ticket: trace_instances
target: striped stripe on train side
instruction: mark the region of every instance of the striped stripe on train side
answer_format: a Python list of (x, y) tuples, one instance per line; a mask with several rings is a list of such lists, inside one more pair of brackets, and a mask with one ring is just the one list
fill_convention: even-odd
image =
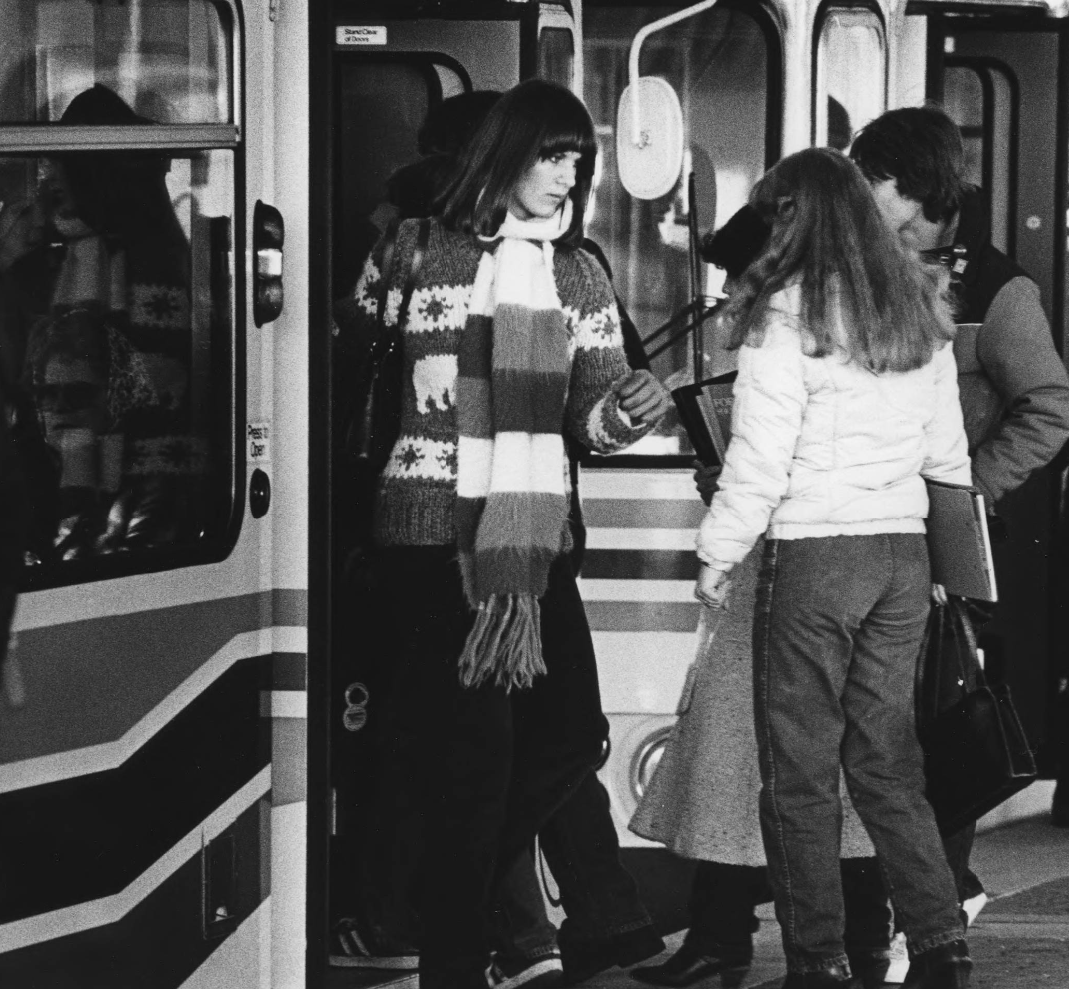
[(693, 660), (700, 605), (693, 596), (698, 564), (694, 548), (696, 530), (705, 512), (689, 469), (650, 470), (588, 469), (582, 475), (583, 514), (587, 527), (587, 545), (580, 585), (597, 655), (603, 707), (610, 722), (611, 755), (600, 773), (607, 789), (622, 846), (658, 848), (626, 829), (637, 802), (635, 786), (645, 761), (671, 725), (689, 665)]
[(270, 947), (271, 884), (286, 880), (286, 858), (303, 858), (307, 594), (277, 590), (23, 630), (17, 643), (29, 702), (21, 711), (5, 712), (0, 737), (0, 984), (34, 986), (208, 986), (224, 970), (232, 984), (270, 985), (272, 958), (251, 943)]

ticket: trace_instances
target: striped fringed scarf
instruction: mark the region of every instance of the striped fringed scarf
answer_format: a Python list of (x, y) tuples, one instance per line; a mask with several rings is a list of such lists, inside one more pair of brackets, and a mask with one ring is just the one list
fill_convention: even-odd
[(546, 591), (550, 566), (561, 553), (568, 511), (564, 475), (563, 420), (570, 368), (567, 330), (553, 276), (553, 250), (550, 240), (568, 228), (569, 210), (548, 221), (519, 221), (509, 213), (497, 236), (502, 239), (480, 259), (459, 351), (456, 399), (459, 431), (456, 522), (459, 557), (466, 598), (478, 612), (460, 659), (460, 680), (464, 687), (475, 687), (490, 679), (508, 689), (529, 687), (537, 674), (544, 673), (538, 600)]

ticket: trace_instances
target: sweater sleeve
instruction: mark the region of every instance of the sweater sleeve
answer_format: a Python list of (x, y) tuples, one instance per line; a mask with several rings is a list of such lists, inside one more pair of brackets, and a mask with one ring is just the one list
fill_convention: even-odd
[(624, 350), (619, 315), (612, 289), (604, 272), (594, 259), (584, 251), (576, 250), (570, 259), (568, 275), (561, 278), (560, 291), (573, 359), (565, 417), (565, 428), (582, 446), (602, 454), (617, 452), (631, 445), (652, 428), (652, 424), (635, 424), (621, 407), (613, 386), (628, 376), (630, 370)]
[(799, 438), (808, 396), (803, 374), (801, 340), (797, 331), (785, 321), (772, 318), (761, 346), (744, 345), (739, 351), (739, 366), (734, 388), (732, 434), (717, 492), (699, 530), (697, 545), (699, 559), (713, 567), (726, 572), (743, 559), (767, 527), (772, 513), (787, 492), (794, 453)]
[(933, 414), (925, 425), (926, 453), (921, 472), (925, 478), (948, 483), (967, 485), (972, 483), (967, 437), (964, 429), (962, 411), (958, 393), (957, 368), (952, 348), (948, 343), (935, 353), (932, 359), (935, 376), (936, 401)]
[(1006, 283), (996, 296), (988, 310), (978, 338), (977, 355), (984, 372), (999, 395), (1004, 409), (1000, 422), (974, 451), (973, 474), (975, 486), (993, 503), (1022, 484), (1033, 471), (1048, 464), (1069, 438), (1069, 378), (1054, 345), (1049, 325), (1041, 307), (1038, 286), (1029, 279), (1020, 276)]
[[(353, 291), (337, 302), (333, 308), (333, 333), (336, 348), (344, 354), (360, 353), (370, 345), (376, 331), (378, 301), (381, 285), (387, 236), (383, 236), (374, 246), (365, 263)], [(410, 266), (419, 220), (407, 220), (398, 227), (390, 268), (391, 283), (384, 309), (384, 324), (391, 329), (397, 325), (404, 280), (403, 275)]]

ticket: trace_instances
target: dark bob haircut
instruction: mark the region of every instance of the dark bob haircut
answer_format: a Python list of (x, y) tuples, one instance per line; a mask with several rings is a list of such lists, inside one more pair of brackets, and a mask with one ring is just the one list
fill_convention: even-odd
[(948, 220), (958, 212), (968, 185), (964, 177), (964, 152), (958, 125), (937, 106), (900, 108), (886, 112), (862, 128), (852, 144), (849, 154), (870, 182), (894, 179), (899, 194), (922, 203), (924, 217), (932, 223)]
[(577, 247), (583, 237), (584, 216), (590, 192), (597, 149), (592, 121), (582, 102), (566, 88), (544, 80), (528, 80), (508, 91), (496, 102), (475, 134), (459, 155), (456, 175), (443, 196), (442, 221), (447, 228), (475, 235), (491, 237), (496, 234), (507, 213), (511, 196), (518, 182), (536, 162), (559, 153), (578, 152), (575, 184), (569, 194), (573, 208), (570, 226), (556, 242)]

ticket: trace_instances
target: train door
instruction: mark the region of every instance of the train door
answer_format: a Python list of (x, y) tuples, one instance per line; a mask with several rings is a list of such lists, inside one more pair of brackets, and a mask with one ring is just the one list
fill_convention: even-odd
[[(242, 94), (262, 89), (272, 60), (269, 0), (1, 0), (0, 62), (0, 365), (31, 499), (16, 646), (6, 668), (0, 727), (0, 983), (12, 986), (267, 986), (270, 979), (272, 829), (285, 805), (304, 798), (283, 772), (273, 772), (268, 715), (299, 720), (306, 650), (303, 545), (283, 547), (287, 523), (306, 514), (300, 419), (276, 436), (274, 423), (304, 410), (272, 403), (280, 228), (269, 208), (270, 127)], [(292, 830), (276, 832), (275, 850), (292, 851)]]
[[(338, 1), (318, 26), (325, 36), (312, 47), (324, 60), (312, 73), (330, 93), (321, 112), (330, 136), (323, 144), (325, 193), (318, 214), (329, 227), (333, 258), (327, 292), (333, 301), (352, 294), (365, 258), (396, 210), (390, 200), (389, 179), (402, 167), (416, 162), (429, 148), (420, 141), (422, 125), (447, 98), (479, 90), (505, 91), (522, 79), (536, 75), (573, 86), (578, 68), (575, 4), (491, 2), (435, 8), (433, 17), (418, 13), (423, 5), (350, 3)], [(333, 368), (334, 391), (330, 543), (330, 670), (323, 682), (322, 731), (313, 742), (312, 761), (329, 756), (329, 802), (321, 835), (310, 823), (309, 844), (322, 840), (325, 850), (320, 860), (327, 874), (324, 926), (334, 928), (358, 908), (363, 825), (377, 786), (390, 783), (372, 779), (370, 754), (390, 655), (390, 630), (378, 627), (371, 605), (363, 556), (357, 551), (368, 528), (371, 506), (363, 500), (345, 439), (348, 366)], [(315, 921), (309, 913), (310, 972), (326, 963), (326, 931), (312, 931)], [(343, 968), (348, 960), (335, 933), (330, 939), (331, 962)], [(418, 289), (410, 304), (419, 306)]]
[[(1063, 24), (1031, 11), (998, 17), (932, 15), (928, 20), (928, 90), (961, 126), (972, 181), (984, 188), (991, 213), (993, 244), (1014, 258), (1038, 283), (1059, 352), (1064, 354), (1067, 175), (1067, 112), (1064, 83), (1069, 71), (1069, 37)], [(1053, 769), (1049, 762), (1057, 678), (1064, 675), (1064, 560), (1058, 547), (1062, 534), (1058, 505), (1064, 461), (1039, 472), (997, 506), (1013, 538), (1009, 544), (995, 547), (1001, 601), (995, 620), (983, 630), (981, 643), (991, 675), (1010, 684), (1029, 739), (1040, 747), (1042, 772)]]

